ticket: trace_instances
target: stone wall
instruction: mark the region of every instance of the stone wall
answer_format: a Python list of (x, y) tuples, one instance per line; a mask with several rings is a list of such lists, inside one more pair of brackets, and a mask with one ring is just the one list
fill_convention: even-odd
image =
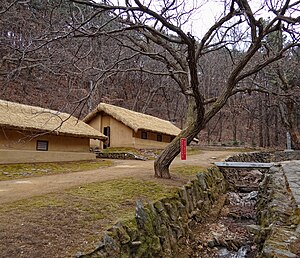
[(196, 179), (191, 182), (180, 189), (174, 197), (162, 199), (153, 203), (144, 204), (137, 201), (135, 218), (131, 221), (120, 222), (108, 230), (99, 246), (92, 253), (77, 256), (79, 257), (108, 257), (112, 258), (119, 257), (125, 258), (126, 257), (144, 258), (151, 257), (176, 257), (176, 253), (181, 245), (185, 245), (191, 229), (195, 223), (201, 222), (202, 219), (208, 215), (214, 202), (218, 199), (218, 196), (226, 191), (224, 177), (217, 168), (213, 168), (198, 174)]
[[(300, 257), (300, 211), (295, 201), (286, 176), (282, 167), (279, 163), (275, 163), (275, 165), (268, 170), (262, 170), (264, 175), (259, 187), (258, 196), (258, 202), (256, 206), (258, 223), (256, 234), (256, 240), (260, 245), (261, 250), (259, 257), (264, 258), (271, 258), (275, 257), (286, 258), (293, 258)], [(249, 153), (239, 154), (229, 158), (227, 161), (246, 162), (277, 162), (289, 160), (300, 160), (300, 151), (289, 151), (285, 152), (264, 153)], [(234, 169), (223, 169), (222, 171), (230, 186), (231, 187), (241, 180), (240, 176), (244, 172)]]
[(271, 161), (274, 162), (284, 161), (293, 160), (300, 160), (300, 151), (298, 150), (294, 150), (296, 151), (282, 151), (274, 152), (271, 158)]
[(231, 162), (270, 162), (272, 158), (272, 154), (269, 152), (250, 152), (248, 153), (241, 153), (228, 158), (226, 161)]
[(258, 198), (257, 209), (258, 225), (259, 223), (260, 229), (257, 237), (258, 242), (262, 243), (262, 249), (260, 257), (265, 258), (277, 257), (288, 258), (294, 258), (299, 257), (300, 234), (300, 212), (290, 189), (287, 179), (281, 166), (273, 166), (265, 176), (260, 186)]
[(244, 153), (238, 154), (228, 158), (226, 161), (231, 162), (229, 161), (236, 162), (276, 162), (292, 160), (300, 160), (300, 153), (299, 149), (294, 151), (286, 151), (266, 152), (256, 152)]
[(146, 158), (139, 156), (133, 153), (127, 152), (120, 152), (116, 153), (110, 152), (95, 152), (98, 159), (99, 158), (115, 159), (132, 160), (146, 160)]

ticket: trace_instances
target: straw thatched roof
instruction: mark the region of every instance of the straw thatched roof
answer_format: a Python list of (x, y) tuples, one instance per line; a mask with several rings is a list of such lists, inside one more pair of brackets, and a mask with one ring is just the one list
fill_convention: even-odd
[(122, 123), (131, 128), (136, 132), (139, 130), (146, 130), (160, 133), (175, 136), (179, 134), (181, 130), (170, 122), (156, 117), (136, 112), (127, 109), (112, 105), (103, 103), (100, 103), (95, 110), (94, 110), (83, 119), (84, 122), (88, 123), (99, 113), (103, 112), (111, 116)]
[(90, 126), (67, 113), (63, 113), (56, 111), (33, 106), (25, 105), (8, 101), (0, 100), (0, 127), (5, 128), (23, 130), (27, 130), (39, 132), (47, 132), (58, 135), (64, 135), (69, 136), (90, 138), (97, 139), (104, 139), (108, 138), (101, 133)]

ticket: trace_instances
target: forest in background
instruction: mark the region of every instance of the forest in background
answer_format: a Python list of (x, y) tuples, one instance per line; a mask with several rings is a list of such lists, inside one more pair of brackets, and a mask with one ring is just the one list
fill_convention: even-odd
[[(139, 55), (129, 46), (141, 40), (139, 34), (131, 30), (125, 30), (120, 34), (99, 33), (99, 28), (112, 19), (108, 12), (100, 12), (87, 22), (85, 18), (96, 11), (92, 6), (82, 6), (68, 1), (52, 0), (12, 1), (4, 0), (0, 12), (0, 99), (8, 100), (67, 112), (82, 118), (99, 103), (103, 102), (116, 105), (169, 120), (181, 128), (185, 127), (187, 103), (186, 97), (176, 85), (175, 81), (167, 75), (168, 68), (148, 57)], [(285, 148), (286, 132), (292, 130), (297, 132), (299, 124), (299, 98), (300, 74), (299, 69), (300, 51), (298, 46), (289, 50), (283, 58), (242, 81), (243, 90), (230, 97), (226, 104), (208, 123), (199, 136), (203, 144), (226, 144), (237, 145), (244, 144), (257, 147)], [(200, 90), (207, 100), (214, 100), (222, 89), (226, 75), (230, 73), (230, 66), (241, 57), (242, 48), (216, 48), (201, 57), (198, 64)], [(263, 56), (271, 55), (273, 48), (281, 48), (289, 39), (285, 35), (275, 32), (268, 36), (265, 46), (252, 61), (253, 65)], [(108, 30), (120, 30), (124, 25), (117, 20), (110, 22)], [(85, 23), (86, 34), (78, 33), (76, 28), (72, 25), (76, 23)], [(230, 35), (232, 41), (239, 41), (243, 32), (237, 31)], [(157, 52), (165, 51), (157, 47)]]

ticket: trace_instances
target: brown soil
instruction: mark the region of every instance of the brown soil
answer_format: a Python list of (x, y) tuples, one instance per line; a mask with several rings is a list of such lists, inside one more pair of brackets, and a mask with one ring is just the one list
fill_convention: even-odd
[[(101, 219), (96, 220), (92, 219), (83, 211), (74, 206), (67, 205), (63, 206), (56, 205), (52, 206), (42, 206), (37, 209), (30, 209), (27, 204), (25, 208), (18, 203), (26, 202), (33, 200), (38, 196), (42, 196), (52, 193), (59, 194), (65, 202), (76, 203), (76, 196), (65, 195), (64, 190), (89, 183), (132, 177), (143, 180), (148, 180), (163, 184), (169, 185), (180, 186), (185, 183), (186, 179), (175, 175), (171, 180), (153, 178), (153, 161), (115, 160), (114, 166), (91, 171), (63, 174), (29, 178), (22, 180), (13, 180), (0, 182), (0, 203), (2, 204), (0, 216), (0, 257), (52, 257), (74, 257), (77, 251), (84, 251), (90, 249), (96, 243), (94, 239), (100, 239), (101, 233), (104, 229), (105, 220)], [(200, 154), (189, 156), (187, 161), (181, 161), (177, 158), (173, 163), (171, 167), (187, 165), (208, 166), (215, 161), (223, 159), (234, 153), (227, 151), (206, 151)], [(134, 200), (128, 204), (128, 207), (121, 207), (121, 209), (129, 208), (134, 210)]]

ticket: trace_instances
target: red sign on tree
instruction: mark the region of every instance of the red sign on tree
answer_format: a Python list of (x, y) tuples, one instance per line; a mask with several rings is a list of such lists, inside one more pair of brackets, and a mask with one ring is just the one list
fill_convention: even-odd
[(180, 141), (180, 146), (181, 160), (186, 160), (186, 149), (187, 143), (186, 138), (181, 138)]

